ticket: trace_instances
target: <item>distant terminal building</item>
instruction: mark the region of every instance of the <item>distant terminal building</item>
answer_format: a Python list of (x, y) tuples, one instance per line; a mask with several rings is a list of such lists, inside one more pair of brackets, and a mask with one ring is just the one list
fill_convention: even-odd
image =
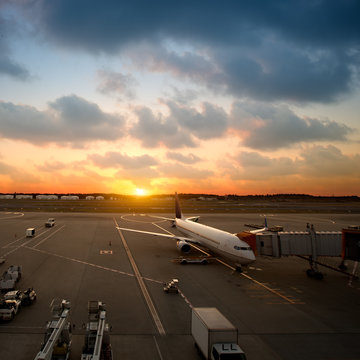
[(14, 199), (14, 195), (6, 194), (1, 194), (0, 197), (0, 199)]
[(16, 199), (32, 199), (33, 197), (32, 195), (18, 194), (16, 195)]
[(79, 196), (75, 195), (63, 195), (62, 197), (61, 195), (61, 200), (79, 200)]
[(58, 200), (58, 196), (56, 195), (48, 195), (38, 194), (40, 195), (36, 195), (36, 199), (39, 200)]
[(96, 200), (104, 200), (104, 196), (96, 196)]

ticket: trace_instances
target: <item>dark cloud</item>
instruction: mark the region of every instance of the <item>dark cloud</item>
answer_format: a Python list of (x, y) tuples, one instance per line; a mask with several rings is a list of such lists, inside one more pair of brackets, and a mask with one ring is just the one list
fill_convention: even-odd
[(1, 54), (0, 55), (0, 74), (6, 75), (11, 77), (17, 80), (25, 81), (31, 79), (31, 76), (28, 70), (24, 67), (17, 63), (13, 60), (5, 55)]
[(134, 110), (139, 120), (130, 131), (131, 135), (141, 140), (144, 146), (149, 147), (155, 147), (163, 144), (169, 148), (195, 147), (195, 139), (207, 140), (208, 139), (221, 137), (227, 129), (228, 121), (227, 115), (223, 109), (209, 103), (203, 103), (201, 112), (193, 108), (187, 107), (171, 101), (162, 101), (168, 108), (170, 113), (166, 117), (159, 113), (156, 117), (149, 108), (142, 107)]
[(135, 92), (134, 87), (138, 84), (134, 77), (130, 74), (124, 74), (116, 72), (103, 70), (98, 71), (99, 82), (100, 82), (97, 88), (98, 91), (104, 94), (107, 94), (119, 96), (124, 96), (130, 99), (135, 98)]
[(343, 124), (328, 120), (323, 120), (299, 117), (285, 105), (271, 105), (263, 103), (245, 102), (237, 102), (233, 104), (231, 113), (232, 127), (242, 132), (243, 140), (243, 145), (257, 149), (276, 149), (284, 147), (288, 147), (296, 143), (318, 141), (345, 141), (347, 137), (352, 131), (352, 129)]
[(120, 167), (127, 170), (136, 169), (142, 169), (150, 167), (158, 164), (156, 159), (148, 155), (134, 156), (130, 156), (117, 152), (108, 152), (104, 155), (93, 154), (88, 156), (88, 159), (92, 161), (96, 166), (103, 168), (115, 168)]
[[(17, 33), (17, 27), (15, 23), (4, 17), (0, 15), (0, 75), (5, 75), (10, 77), (16, 80), (25, 81), (30, 80), (31, 78), (30, 72), (22, 65), (14, 59), (13, 59), (11, 55), (11, 51), (9, 47), (9, 43), (11, 42), (11, 38), (12, 34)], [(0, 11), (1, 9), (1, 3), (0, 5)]]
[(228, 121), (228, 116), (222, 108), (206, 102), (202, 104), (202, 111), (200, 112), (196, 109), (183, 106), (171, 101), (167, 101), (166, 104), (170, 111), (170, 118), (175, 120), (182, 128), (186, 129), (199, 139), (207, 139), (221, 137), (227, 129)]
[(97, 105), (75, 95), (60, 97), (53, 102), (49, 103), (49, 108), (45, 111), (40, 111), (33, 107), (22, 105), (16, 105), (12, 103), (0, 102), (0, 133), (2, 137), (12, 139), (25, 141), (40, 145), (50, 143), (56, 143), (59, 145), (81, 146), (87, 142), (101, 140), (116, 140), (123, 136), (121, 129), (124, 123), (123, 119), (120, 116), (104, 113)]
[(194, 147), (195, 143), (189, 133), (182, 130), (173, 118), (165, 118), (160, 114), (156, 116), (149, 108), (142, 107), (135, 110), (138, 120), (136, 124), (130, 129), (130, 134), (141, 141), (143, 146), (148, 147), (155, 147), (163, 145), (167, 146), (169, 148)]
[(175, 4), (164, 0), (153, 2), (142, 1), (122, 2), (110, 0), (105, 4), (94, 0), (55, 0), (51, 1), (37, 0), (22, 5), (37, 22), (39, 29), (62, 45), (95, 53), (103, 52), (114, 54), (137, 48), (137, 64), (153, 71), (171, 71), (183, 79), (190, 79), (210, 88), (220, 89), (236, 96), (249, 96), (259, 99), (271, 100), (276, 99), (329, 102), (352, 90), (360, 65), (359, 45), (360, 41), (359, 2), (355, 0), (343, 1), (303, 1), (289, 0), (240, 2), (235, 0), (224, 3), (212, 1), (182, 1)]

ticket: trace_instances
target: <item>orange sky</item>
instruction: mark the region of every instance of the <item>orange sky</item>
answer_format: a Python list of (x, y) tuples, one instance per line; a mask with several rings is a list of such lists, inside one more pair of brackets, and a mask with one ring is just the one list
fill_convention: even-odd
[[(138, 2), (123, 8), (121, 3), (113, 2), (106, 7), (93, 0), (89, 0), (86, 7), (68, 0), (45, 5), (39, 0), (36, 7), (27, 2), (1, 2), (0, 75), (0, 192), (51, 193), (106, 193), (135, 194), (138, 188), (149, 194), (166, 193), (253, 194), (304, 193), (315, 195), (360, 195), (360, 121), (359, 53), (360, 25), (350, 14), (356, 13), (356, 4), (338, 5), (340, 12), (325, 3), (299, 3), (296, 8), (284, 1), (281, 17), (271, 1), (260, 8), (251, 3), (233, 2), (227, 6), (199, 1), (202, 17), (186, 2), (178, 3), (176, 18), (170, 9)], [(146, 24), (138, 16), (145, 6), (149, 14)], [(316, 25), (320, 16), (324, 21), (320, 37)], [(212, 26), (214, 15), (219, 21), (218, 26)], [(96, 16), (97, 27), (90, 21)]]

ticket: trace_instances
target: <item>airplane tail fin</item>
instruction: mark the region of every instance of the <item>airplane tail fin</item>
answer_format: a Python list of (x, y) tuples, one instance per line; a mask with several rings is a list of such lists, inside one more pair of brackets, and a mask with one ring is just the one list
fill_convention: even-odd
[(182, 214), (179, 201), (177, 193), (175, 191), (175, 215), (177, 219), (181, 219), (183, 217)]

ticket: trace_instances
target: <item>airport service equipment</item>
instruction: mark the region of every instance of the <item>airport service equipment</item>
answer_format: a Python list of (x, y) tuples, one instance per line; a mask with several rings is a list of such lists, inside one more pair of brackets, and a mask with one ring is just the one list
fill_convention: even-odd
[(35, 228), (30, 228), (26, 229), (26, 237), (34, 237), (35, 235)]
[(21, 301), (17, 299), (10, 300), (2, 299), (4, 300), (0, 300), (0, 319), (5, 320), (12, 320), (19, 310), (21, 305)]
[(0, 290), (2, 291), (6, 291), (13, 290), (15, 287), (15, 283), (20, 280), (22, 272), (22, 267), (17, 265), (11, 265), (8, 269), (8, 270), (4, 272), (0, 280)]
[(45, 335), (43, 344), (42, 344), (40, 352), (36, 355), (35, 360), (48, 360), (52, 359), (63, 360), (68, 360), (70, 356), (71, 342), (71, 325), (69, 321), (70, 311), (70, 302), (66, 300), (54, 299), (51, 303), (50, 307), (52, 311), (52, 320), (47, 322)]
[(55, 224), (55, 218), (49, 218), (45, 223), (45, 227), (53, 227)]
[(209, 360), (246, 360), (246, 357), (244, 353), (237, 343), (238, 332), (236, 327), (230, 323), (230, 322), (217, 308), (203, 307), (197, 307), (192, 309), (192, 314), (191, 331), (197, 347), (204, 357)]
[(88, 301), (88, 322), (86, 326), (85, 345), (84, 343), (83, 351), (81, 356), (81, 360), (112, 360), (112, 351), (110, 342), (109, 329), (109, 325), (105, 322), (106, 314), (105, 304), (100, 301)]
[(169, 293), (175, 293), (177, 294), (179, 292), (178, 287), (178, 279), (174, 279), (167, 283), (164, 283), (164, 287), (163, 288), (164, 292)]
[(19, 290), (13, 290), (8, 292), (4, 295), (4, 299), (7, 300), (18, 300), (20, 301), (22, 306), (25, 305), (31, 305), (36, 299), (36, 294), (33, 288), (29, 288), (23, 292)]

